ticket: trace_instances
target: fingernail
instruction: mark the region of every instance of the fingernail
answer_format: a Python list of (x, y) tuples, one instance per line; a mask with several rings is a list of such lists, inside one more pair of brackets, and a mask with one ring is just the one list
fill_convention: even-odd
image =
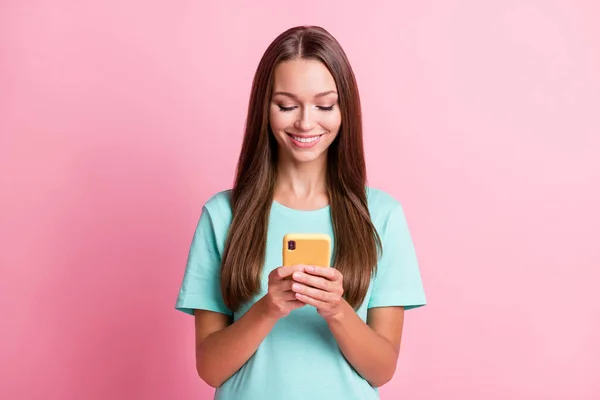
[(293, 277), (296, 279), (300, 280), (302, 277), (301, 273), (297, 272), (293, 274)]
[(301, 286), (298, 284), (293, 284), (292, 289), (295, 291), (299, 291), (301, 290)]
[(314, 267), (312, 266), (308, 266), (307, 268), (306, 266), (306, 271), (309, 272), (314, 272)]

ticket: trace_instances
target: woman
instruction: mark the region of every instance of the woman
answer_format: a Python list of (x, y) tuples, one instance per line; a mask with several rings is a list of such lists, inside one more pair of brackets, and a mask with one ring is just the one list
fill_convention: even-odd
[[(340, 45), (327, 31), (318, 27), (295, 27), (283, 33), (269, 46), (259, 64), (252, 87), (245, 134), (233, 189), (216, 194), (204, 206), (193, 240), (176, 308), (195, 316), (197, 370), (202, 380), (217, 389), (215, 398), (230, 400), (358, 399), (365, 400), (378, 398), (377, 388), (392, 379), (397, 364), (405, 309), (425, 305), (425, 299), (415, 253), (402, 208), (398, 202), (382, 191), (367, 187), (358, 90), (351, 67)], [(281, 267), (282, 237), (289, 232), (327, 233), (334, 239), (333, 268), (315, 268), (311, 266)]]

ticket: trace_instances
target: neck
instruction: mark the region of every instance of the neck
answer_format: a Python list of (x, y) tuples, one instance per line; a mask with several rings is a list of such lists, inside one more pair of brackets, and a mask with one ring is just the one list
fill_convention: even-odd
[(324, 207), (329, 203), (329, 199), (327, 187), (327, 163), (326, 157), (322, 157), (312, 162), (298, 163), (288, 160), (282, 159), (278, 164), (277, 179), (274, 196), (274, 200), (293, 208), (307, 209)]

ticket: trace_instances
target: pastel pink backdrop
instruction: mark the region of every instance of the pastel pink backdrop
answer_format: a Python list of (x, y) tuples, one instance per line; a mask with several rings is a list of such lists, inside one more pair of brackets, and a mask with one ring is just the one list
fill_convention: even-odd
[(0, 7), (0, 246), (1, 280), (0, 399), (210, 399), (213, 391), (199, 380), (194, 369), (193, 320), (173, 309), (192, 234), (203, 202), (215, 192), (230, 187), (240, 143), (251, 79), (257, 63), (267, 44), (284, 29), (299, 24), (319, 24), (330, 30), (344, 46), (356, 72), (362, 95), (370, 183), (395, 195), (405, 207), (418, 252), (430, 305), (407, 314), (402, 353), (395, 379), (381, 390), (383, 399), (576, 399), (600, 399), (600, 310), (597, 286), (600, 278), (600, 54), (599, 3), (594, 1), (527, 1), (315, 2), (260, 2), (56, 1), (4, 1)]

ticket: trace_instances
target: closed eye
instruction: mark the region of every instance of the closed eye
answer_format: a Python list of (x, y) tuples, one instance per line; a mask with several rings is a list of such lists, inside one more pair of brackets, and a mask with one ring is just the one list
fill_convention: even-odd
[(284, 112), (288, 112), (293, 110), (298, 107), (294, 106), (288, 107), (285, 107), (280, 105), (278, 106), (280, 111)]
[(318, 106), (318, 109), (322, 111), (332, 111), (334, 107), (334, 105), (332, 105), (327, 107), (323, 106)]
[[(283, 107), (285, 106), (279, 105), (278, 106), (280, 111), (283, 112), (288, 112), (292, 111), (297, 108), (297, 106)], [(330, 105), (332, 106), (317, 106), (317, 109), (321, 111), (332, 111), (334, 107), (334, 105)]]

